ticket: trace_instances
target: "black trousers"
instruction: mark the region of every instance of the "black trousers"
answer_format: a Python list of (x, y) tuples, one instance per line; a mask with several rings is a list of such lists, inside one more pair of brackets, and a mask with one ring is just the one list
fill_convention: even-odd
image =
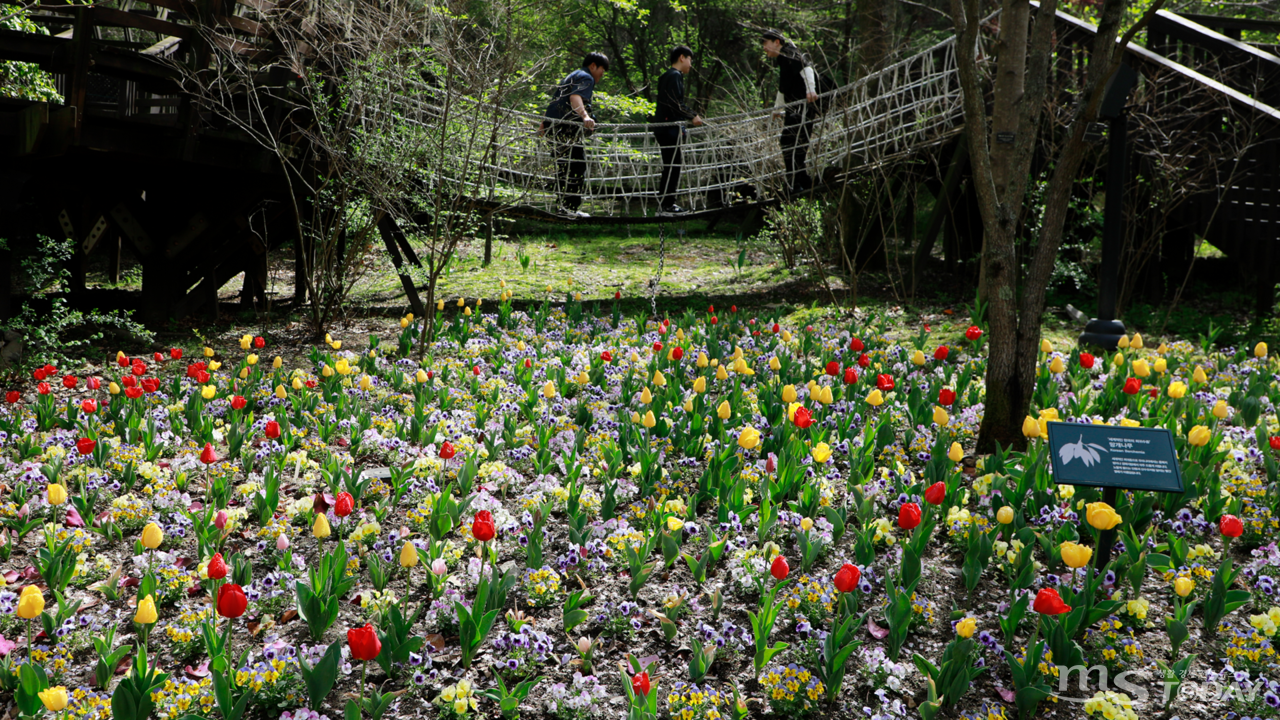
[(806, 169), (806, 162), (810, 139), (814, 124), (814, 116), (811, 111), (806, 113), (788, 111), (785, 116), (784, 126), (780, 137), (787, 187), (792, 192), (804, 192), (813, 185)]
[(581, 206), (587, 166), (582, 132), (577, 128), (562, 130), (555, 130), (550, 133), (551, 153), (556, 163), (556, 191), (560, 198), (561, 205), (571, 210), (576, 210)]
[(683, 161), (680, 145), (683, 132), (682, 128), (676, 127), (655, 129), (654, 136), (659, 145), (662, 164), (662, 169), (658, 189), (660, 207), (664, 208), (673, 203), (678, 190)]

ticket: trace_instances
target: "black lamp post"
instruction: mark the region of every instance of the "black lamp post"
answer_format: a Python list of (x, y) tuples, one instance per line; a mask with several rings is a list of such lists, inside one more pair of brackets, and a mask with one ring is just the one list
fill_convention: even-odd
[(1116, 349), (1119, 339), (1127, 333), (1124, 324), (1115, 318), (1118, 292), (1118, 273), (1124, 239), (1124, 191), (1127, 179), (1127, 117), (1124, 110), (1129, 95), (1137, 80), (1137, 73), (1128, 64), (1122, 64), (1108, 82), (1099, 111), (1099, 118), (1109, 120), (1108, 143), (1108, 166), (1106, 180), (1106, 195), (1097, 317), (1090, 320), (1078, 340), (1079, 344), (1109, 349)]

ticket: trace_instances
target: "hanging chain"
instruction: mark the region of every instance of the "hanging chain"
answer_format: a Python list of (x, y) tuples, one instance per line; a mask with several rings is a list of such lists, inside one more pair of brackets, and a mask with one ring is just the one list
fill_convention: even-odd
[(654, 277), (650, 280), (650, 299), (653, 316), (657, 318), (656, 301), (656, 296), (658, 291), (660, 280), (664, 270), (665, 260), (666, 223), (660, 226), (660, 233), (659, 238), (660, 242), (658, 267)]

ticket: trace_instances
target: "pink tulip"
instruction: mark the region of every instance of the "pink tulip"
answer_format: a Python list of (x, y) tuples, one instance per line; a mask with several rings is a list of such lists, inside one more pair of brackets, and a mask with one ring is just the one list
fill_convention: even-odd
[(282, 552), (289, 548), (290, 543), (286, 534), (282, 534), (277, 537), (276, 546), (277, 550)]
[(443, 575), (447, 572), (447, 566), (445, 560), (442, 558), (437, 558), (432, 562), (431, 569), (432, 573), (438, 576)]
[(226, 525), (228, 518), (228, 514), (224, 511), (220, 510), (214, 518), (214, 525), (219, 530), (225, 530)]

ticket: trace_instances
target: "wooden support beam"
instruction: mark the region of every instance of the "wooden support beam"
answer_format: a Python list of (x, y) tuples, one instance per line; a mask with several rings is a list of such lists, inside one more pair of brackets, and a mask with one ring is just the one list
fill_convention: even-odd
[(378, 229), (404, 288), (411, 310), (417, 317), (425, 317), (426, 313), (412, 278), (399, 251), (398, 247), (404, 240), (402, 231), (394, 219), (389, 215), (383, 215), (378, 224)]
[(153, 245), (149, 235), (124, 203), (119, 203), (110, 212), (112, 219), (133, 245), (139, 256), (145, 258), (151, 254)]
[(98, 241), (106, 230), (108, 226), (108, 222), (105, 216), (99, 216), (97, 220), (85, 238), (81, 248), (84, 255), (88, 255), (94, 248)]
[(165, 253), (168, 258), (174, 258), (210, 227), (210, 222), (203, 212), (197, 211), (189, 220), (183, 230), (173, 236), (167, 246)]
[(95, 13), (101, 8), (91, 7), (78, 7), (75, 12), (72, 63), (72, 68), (68, 78), (65, 105), (75, 109), (74, 125), (72, 135), (73, 143), (79, 143), (83, 129), (88, 82), (88, 72), (91, 61), (91, 54)]
[(968, 162), (967, 136), (962, 134), (957, 142), (957, 146), (950, 163), (941, 189), (924, 235), (914, 253), (912, 265), (912, 276), (911, 297), (915, 297), (915, 292), (922, 278), (926, 262), (932, 251), (939, 233), (945, 220), (952, 216), (951, 204), (955, 193), (959, 186)]
[(105, 250), (108, 255), (108, 274), (110, 282), (114, 285), (119, 285), (121, 278), (121, 263), (122, 237), (117, 233), (112, 232), (105, 244)]

